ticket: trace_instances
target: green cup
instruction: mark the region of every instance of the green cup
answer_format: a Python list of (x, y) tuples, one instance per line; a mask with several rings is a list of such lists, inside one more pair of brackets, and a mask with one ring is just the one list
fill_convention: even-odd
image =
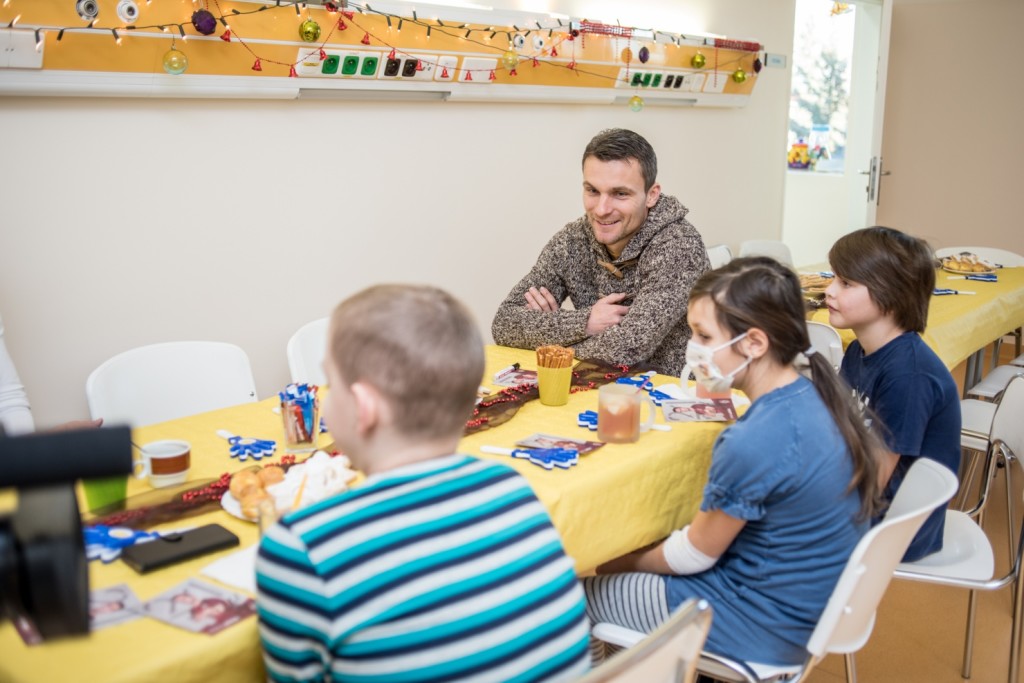
[(127, 491), (127, 475), (113, 477), (90, 479), (82, 481), (88, 507), (90, 512), (94, 512), (125, 500)]

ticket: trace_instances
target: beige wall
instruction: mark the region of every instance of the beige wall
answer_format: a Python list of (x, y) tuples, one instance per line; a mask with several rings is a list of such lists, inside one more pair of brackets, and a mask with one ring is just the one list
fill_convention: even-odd
[[(285, 341), (303, 322), (326, 315), (342, 297), (377, 281), (419, 281), (445, 286), (467, 302), (486, 331), (494, 309), (555, 230), (581, 213), (579, 156), (591, 135), (606, 127), (628, 126), (647, 136), (658, 151), (662, 186), (690, 207), (692, 220), (710, 244), (779, 235), (789, 77), (786, 70), (765, 70), (749, 105), (742, 109), (649, 108), (635, 114), (623, 106), (370, 103), (39, 98), (0, 98), (0, 305), (9, 347), (26, 385), (40, 427), (87, 415), (83, 386), (88, 373), (106, 358), (134, 346), (167, 340), (208, 339), (238, 343), (251, 355), (260, 395), (269, 396), (287, 382)], [(791, 53), (792, 1), (696, 0), (710, 32), (761, 39), (774, 52)], [(675, 0), (647, 3), (672, 8)]]
[(1019, 0), (950, 0), (928, 3), (905, 0), (894, 5), (882, 159), (891, 172), (882, 185), (877, 221), (925, 237), (935, 246), (995, 246), (1024, 254), (1024, 224), (1020, 217), (1020, 195), (1024, 180), (1021, 165), (1024, 154), (1024, 128), (1021, 124), (1024, 98), (1018, 75), (1020, 31), (1024, 26), (1024, 3)]

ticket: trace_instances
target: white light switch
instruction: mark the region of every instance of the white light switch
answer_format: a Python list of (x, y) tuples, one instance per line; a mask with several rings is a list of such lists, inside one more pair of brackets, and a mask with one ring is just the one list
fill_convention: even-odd
[(45, 42), (36, 50), (36, 38), (34, 30), (4, 29), (0, 31), (0, 67), (35, 69), (41, 69), (43, 62), (43, 53)]

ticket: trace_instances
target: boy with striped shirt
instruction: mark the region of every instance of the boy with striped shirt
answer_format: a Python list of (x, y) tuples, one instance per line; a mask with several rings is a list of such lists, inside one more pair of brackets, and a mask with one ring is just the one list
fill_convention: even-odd
[(269, 679), (286, 681), (553, 681), (574, 679), (586, 670), (588, 631), (582, 591), (550, 520), (527, 484), (511, 467), (454, 454), (466, 420), (471, 414), (484, 365), (481, 338), (467, 310), (451, 296), (433, 287), (386, 285), (367, 289), (340, 304), (333, 313), (324, 365), (330, 388), (323, 414), (337, 445), (367, 477), (359, 487), (287, 515), (269, 530), (260, 545), (257, 568), (260, 633)]

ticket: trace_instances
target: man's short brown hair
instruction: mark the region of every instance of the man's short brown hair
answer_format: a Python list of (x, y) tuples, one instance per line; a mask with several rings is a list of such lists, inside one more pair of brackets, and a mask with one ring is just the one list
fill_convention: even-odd
[(936, 262), (932, 251), (925, 241), (892, 228), (877, 226), (854, 231), (839, 239), (829, 251), (829, 260), (833, 270), (839, 278), (866, 285), (871, 299), (883, 314), (890, 315), (902, 330), (923, 333), (927, 324), (928, 310), (936, 279)]
[(644, 183), (644, 191), (649, 191), (656, 181), (657, 175), (657, 158), (653, 148), (647, 140), (640, 135), (630, 130), (617, 128), (603, 130), (590, 141), (585, 149), (582, 161), (584, 165), (588, 158), (593, 157), (603, 162), (636, 160), (640, 168)]
[(357, 293), (337, 306), (331, 318), (328, 349), (339, 373), (346, 383), (365, 382), (380, 391), (394, 411), (397, 430), (406, 437), (433, 439), (461, 435), (466, 421), (471, 417), (484, 369), (483, 345), (479, 331), (468, 309), (447, 292), (432, 286), (388, 284), (374, 286)]

